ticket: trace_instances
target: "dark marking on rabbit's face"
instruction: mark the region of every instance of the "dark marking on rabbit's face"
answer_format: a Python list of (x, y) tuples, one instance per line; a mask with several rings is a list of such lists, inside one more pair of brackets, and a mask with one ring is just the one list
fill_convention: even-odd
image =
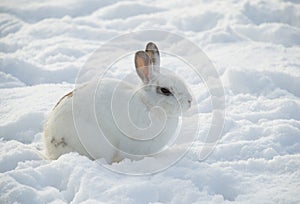
[(64, 138), (60, 139), (62, 140), (58, 142), (55, 138), (52, 138), (51, 143), (54, 144), (55, 147), (57, 147), (61, 145), (63, 146), (61, 147), (64, 147), (68, 144), (66, 143)]
[(70, 92), (61, 98), (57, 103), (53, 109), (53, 110), (60, 104), (63, 99), (72, 97), (73, 95), (73, 91)]
[(160, 86), (156, 87), (156, 92), (163, 95), (168, 96), (172, 96), (173, 94), (170, 90), (169, 88), (165, 87), (158, 87)]

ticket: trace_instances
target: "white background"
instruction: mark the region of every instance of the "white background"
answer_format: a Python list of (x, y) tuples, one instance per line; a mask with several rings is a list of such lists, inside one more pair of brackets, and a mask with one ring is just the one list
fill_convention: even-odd
[[(300, 46), (300, 4), (295, 0), (260, 0), (196, 1), (192, 0), (182, 1), (124, 1), (68, 0), (37, 2), (25, 0), (0, 1), (0, 159), (0, 203), (63, 203), (239, 203), (300, 203)], [(75, 153), (66, 154), (55, 161), (41, 159), (44, 150), (42, 139), (43, 124), (49, 113), (60, 97), (72, 90), (77, 73), (94, 50), (111, 38), (124, 33), (144, 29), (160, 29), (176, 33), (190, 40), (199, 46), (209, 57), (219, 73), (226, 93), (226, 120), (222, 138), (211, 156), (205, 161), (199, 162), (197, 143), (181, 161), (166, 171), (150, 176), (135, 177), (116, 174), (101, 167), (97, 163)], [(197, 98), (201, 112), (204, 116), (211, 111), (210, 99), (204, 84), (190, 78), (192, 88), (198, 93)], [(125, 160), (115, 167), (121, 169), (134, 168), (136, 162)], [(155, 165), (155, 159), (147, 158), (139, 162), (145, 165)], [(133, 68), (133, 63), (127, 66)]]

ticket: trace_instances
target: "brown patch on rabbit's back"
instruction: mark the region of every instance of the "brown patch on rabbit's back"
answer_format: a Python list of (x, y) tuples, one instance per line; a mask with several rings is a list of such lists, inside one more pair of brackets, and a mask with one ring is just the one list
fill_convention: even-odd
[(73, 95), (73, 91), (70, 92), (61, 98), (54, 107), (53, 110), (60, 104), (63, 99), (72, 97)]

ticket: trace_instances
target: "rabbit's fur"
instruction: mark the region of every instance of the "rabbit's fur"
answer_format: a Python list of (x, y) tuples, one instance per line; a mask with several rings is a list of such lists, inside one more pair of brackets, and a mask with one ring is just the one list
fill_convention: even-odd
[(175, 75), (164, 71), (160, 70), (160, 57), (158, 49), (155, 44), (150, 42), (146, 45), (146, 50), (137, 52), (134, 59), (137, 73), (143, 82), (143, 86), (135, 86), (123, 81), (107, 78), (100, 81), (92, 81), (81, 87), (77, 88), (62, 98), (55, 107), (51, 113), (45, 125), (44, 134), (44, 141), (48, 157), (51, 159), (56, 159), (62, 154), (75, 151), (92, 159), (104, 158), (108, 163), (117, 162), (125, 158), (135, 159), (139, 159), (145, 156), (153, 155), (164, 149), (173, 138), (177, 127), (179, 115), (190, 107), (192, 98), (184, 82)]

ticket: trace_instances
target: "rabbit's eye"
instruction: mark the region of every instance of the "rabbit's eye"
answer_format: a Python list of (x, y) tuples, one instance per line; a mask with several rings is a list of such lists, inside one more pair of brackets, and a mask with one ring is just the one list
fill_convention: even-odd
[(162, 87), (160, 87), (158, 88), (160, 93), (167, 96), (173, 95), (172, 94), (168, 88)]

